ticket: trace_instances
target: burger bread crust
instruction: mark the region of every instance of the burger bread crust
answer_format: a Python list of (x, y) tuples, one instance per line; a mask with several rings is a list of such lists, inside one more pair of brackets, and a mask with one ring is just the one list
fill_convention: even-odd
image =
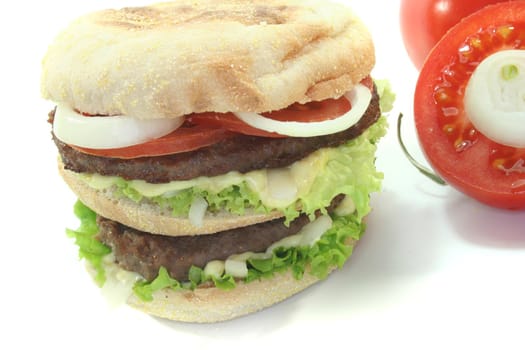
[(268, 0), (244, 1), (182, 0), (175, 3), (162, 3), (146, 7), (99, 11), (80, 18), (64, 31), (50, 47), (43, 61), (42, 94), (46, 98), (90, 114), (113, 115), (126, 115), (144, 119), (176, 117), (196, 112), (212, 111), (217, 112), (261, 112), (282, 109), (296, 102), (302, 103), (341, 96), (369, 74), (374, 64), (374, 49), (370, 35), (364, 25), (347, 7), (320, 0)]
[[(370, 74), (375, 62), (371, 36), (363, 24), (347, 7), (320, 0), (266, 0), (244, 1), (183, 0), (173, 3), (163, 3), (140, 8), (101, 11), (82, 17), (65, 30), (50, 47), (43, 61), (42, 94), (46, 98), (93, 115), (126, 115), (144, 119), (169, 118), (201, 112), (265, 112), (284, 108), (296, 102), (303, 103), (341, 96)], [(154, 316), (188, 322), (217, 322), (245, 315), (266, 308), (295, 294), (318, 281), (307, 269), (301, 279), (295, 279), (290, 271), (248, 283), (237, 281), (234, 289), (225, 291), (210, 285), (202, 285), (194, 290), (175, 291), (167, 288), (154, 292), (152, 302), (144, 302), (134, 295), (129, 296), (128, 304)], [(84, 203), (100, 215), (143, 231), (173, 236), (210, 233), (266, 221), (280, 217), (281, 213), (237, 215), (221, 214), (207, 217), (202, 227), (195, 228), (187, 218), (177, 218), (153, 205), (138, 204), (128, 199), (115, 198), (111, 192), (91, 188), (72, 172), (65, 169), (59, 159), (59, 170), (66, 183)]]
[[(359, 136), (378, 120), (381, 114), (378, 94), (374, 86), (371, 100), (366, 112), (356, 124), (349, 128), (338, 133), (313, 137), (266, 138), (239, 134), (210, 146), (188, 152), (159, 156), (128, 159), (108, 158), (83, 153), (53, 137), (61, 158), (66, 169), (79, 173), (94, 173), (107, 176), (117, 176), (129, 180), (142, 180), (153, 184), (192, 179), (200, 177), (211, 177), (225, 174), (232, 171), (243, 173), (266, 168), (284, 168), (322, 148), (328, 148), (337, 147)], [(50, 119), (54, 118), (54, 112), (50, 112)]]
[(202, 226), (194, 226), (187, 217), (174, 217), (169, 210), (162, 210), (158, 205), (143, 203), (137, 203), (128, 198), (121, 198), (114, 196), (111, 190), (98, 190), (91, 187), (81, 180), (77, 174), (65, 169), (60, 159), (58, 163), (59, 173), (70, 188), (83, 203), (101, 216), (145, 232), (170, 236), (198, 235), (209, 234), (230, 229), (256, 224), (283, 217), (282, 213), (277, 211), (266, 213), (257, 213), (248, 211), (243, 215), (231, 214), (225, 211), (214, 214), (206, 213)]
[[(294, 278), (291, 272), (275, 274), (272, 278), (267, 278), (246, 283), (238, 281), (235, 288), (231, 290), (223, 290), (210, 286), (202, 286), (192, 291), (176, 291), (166, 288), (153, 294), (153, 300), (144, 302), (132, 294), (126, 302), (131, 306), (152, 315), (172, 320), (197, 323), (210, 323), (228, 320), (242, 316), (261, 310), (284, 300), (300, 292), (320, 280), (306, 271), (301, 279)], [(355, 241), (350, 241), (347, 245), (354, 245)]]

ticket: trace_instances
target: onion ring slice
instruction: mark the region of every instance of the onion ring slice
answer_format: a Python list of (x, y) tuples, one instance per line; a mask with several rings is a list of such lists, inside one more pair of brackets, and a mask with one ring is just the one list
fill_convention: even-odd
[(85, 116), (65, 105), (58, 105), (54, 116), (53, 127), (53, 131), (56, 137), (61, 141), (65, 143), (81, 147), (95, 149), (107, 149), (120, 148), (140, 144), (167, 135), (182, 125), (184, 121), (184, 117), (174, 118), (161, 118), (144, 120), (122, 115), (114, 116)]
[(337, 118), (319, 122), (312, 122), (280, 121), (265, 117), (257, 113), (243, 112), (238, 112), (234, 113), (237, 117), (246, 123), (255, 128), (284, 135), (295, 137), (311, 137), (332, 134), (345, 130), (357, 123), (365, 113), (370, 103), (372, 96), (370, 89), (361, 84), (357, 84), (354, 89), (344, 95), (350, 102), (352, 107), (348, 112)]

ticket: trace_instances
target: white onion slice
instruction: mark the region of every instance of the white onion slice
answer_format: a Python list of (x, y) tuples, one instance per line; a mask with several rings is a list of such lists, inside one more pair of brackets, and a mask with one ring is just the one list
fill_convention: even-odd
[(184, 118), (161, 118), (144, 120), (122, 115), (117, 116), (89, 117), (84, 116), (78, 113), (68, 106), (62, 105), (57, 105), (53, 123), (53, 129), (54, 133), (58, 139), (65, 143), (87, 148), (98, 149), (106, 149), (119, 148), (143, 143), (153, 139), (159, 138), (168, 134), (179, 127), (184, 122)]
[(247, 260), (252, 259), (266, 259), (271, 257), (271, 254), (261, 253), (256, 253), (249, 251), (246, 252), (229, 256), (224, 263), (224, 272), (238, 278), (242, 278), (247, 277), (248, 271)]
[(224, 261), (216, 260), (212, 260), (205, 265), (204, 272), (205, 276), (215, 277), (219, 278), (224, 274), (225, 268), (225, 263)]
[(464, 108), (468, 117), (477, 130), (493, 141), (507, 146), (520, 148), (525, 147), (525, 50), (504, 50), (491, 55), (482, 61), (474, 71), (466, 87), (464, 99)]
[(319, 122), (286, 122), (270, 119), (256, 113), (242, 112), (236, 112), (235, 115), (246, 123), (255, 128), (284, 135), (295, 137), (310, 137), (331, 134), (345, 130), (358, 122), (367, 109), (371, 100), (371, 93), (369, 89), (362, 84), (358, 84), (349, 92), (344, 96), (350, 101), (352, 108), (345, 114), (335, 119)]
[(329, 230), (332, 226), (333, 222), (330, 216), (324, 215), (319, 217), (315, 220), (309, 223), (302, 228), (301, 233), (301, 239), (300, 246), (313, 246), (325, 232)]
[(266, 253), (271, 254), (275, 249), (280, 248), (286, 248), (304, 246), (313, 246), (325, 232), (331, 228), (333, 223), (331, 217), (327, 215), (324, 215), (317, 218), (313, 221), (304, 226), (299, 232), (293, 235), (284, 238), (278, 241), (273, 243), (270, 247), (267, 248)]
[(203, 224), (204, 218), (208, 207), (208, 203), (204, 198), (200, 197), (195, 197), (190, 206), (188, 217), (189, 216), (190, 223), (196, 227), (201, 227)]
[(246, 263), (246, 259), (243, 259), (243, 257), (234, 256), (230, 256), (225, 262), (225, 272), (228, 274), (232, 275), (233, 277), (242, 278), (246, 277), (248, 274), (248, 268)]

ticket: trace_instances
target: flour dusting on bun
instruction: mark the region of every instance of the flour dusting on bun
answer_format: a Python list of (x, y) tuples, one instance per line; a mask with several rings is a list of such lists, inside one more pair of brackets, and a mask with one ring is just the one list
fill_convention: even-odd
[(95, 280), (105, 290), (118, 290), (122, 301), (155, 316), (186, 322), (215, 322), (228, 320), (269, 307), (301, 291), (344, 265), (365, 229), (364, 219), (370, 211), (370, 193), (380, 191), (382, 175), (374, 166), (377, 143), (387, 130), (377, 86), (370, 74), (375, 63), (373, 42), (367, 28), (347, 6), (319, 0), (211, 1), (182, 0), (139, 7), (103, 10), (82, 16), (57, 36), (44, 57), (42, 71), (42, 95), (57, 105), (49, 114), (53, 139), (59, 154), (59, 173), (79, 199), (74, 209), (82, 224), (77, 230), (67, 230), (76, 240)]

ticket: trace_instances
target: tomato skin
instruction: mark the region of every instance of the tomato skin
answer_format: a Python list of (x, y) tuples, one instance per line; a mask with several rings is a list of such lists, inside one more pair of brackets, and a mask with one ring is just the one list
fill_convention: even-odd
[(419, 69), (422, 67), (424, 61), (428, 54), (434, 46), (443, 36), (446, 32), (463, 18), (488, 5), (509, 0), (402, 0), (400, 10), (400, 24), (403, 41), (408, 54), (415, 66)]
[[(129, 159), (142, 157), (159, 156), (187, 152), (211, 145), (236, 134), (242, 134), (261, 137), (282, 138), (287, 136), (255, 128), (245, 123), (232, 113), (224, 113), (207, 112), (188, 115), (183, 126), (166, 136), (137, 145), (114, 149), (90, 149), (71, 145), (75, 150), (92, 155), (111, 158)], [(281, 121), (316, 122), (334, 119), (343, 115), (351, 109), (351, 104), (346, 97), (342, 96), (336, 99), (328, 99), (321, 101), (315, 101), (303, 104), (295, 103), (288, 107), (281, 110), (266, 113), (262, 113), (265, 117)], [(374, 85), (372, 77), (368, 76), (360, 82), (372, 90)], [(88, 118), (90, 114), (79, 112)]]
[(80, 152), (96, 156), (111, 158), (130, 159), (142, 157), (167, 155), (177, 153), (192, 151), (216, 143), (233, 135), (231, 132), (221, 128), (212, 128), (204, 126), (192, 126), (184, 125), (166, 136), (137, 145), (114, 149), (92, 149), (69, 145), (73, 148)]
[[(191, 151), (204, 147), (209, 146), (235, 134), (244, 134), (253, 136), (279, 138), (288, 137), (275, 133), (257, 129), (243, 122), (232, 113), (221, 114), (212, 112), (188, 115), (183, 126), (166, 136), (137, 145), (114, 149), (91, 149), (71, 145), (74, 149), (87, 154), (111, 158), (129, 159), (141, 157), (166, 155)], [(268, 113), (263, 113), (266, 117), (284, 121), (294, 121), (311, 122), (332, 119), (340, 116), (350, 110), (351, 106), (349, 101), (344, 97), (309, 103), (302, 105), (297, 103), (285, 109)]]
[(279, 134), (258, 129), (248, 125), (238, 118), (232, 113), (224, 113), (204, 112), (206, 113), (193, 114), (187, 117), (188, 122), (192, 124), (205, 126), (213, 128), (223, 128), (233, 132), (255, 136), (278, 138), (288, 137)]
[[(511, 24), (520, 29), (520, 35), (525, 36), (525, 1), (514, 1), (489, 6), (473, 14), (451, 29), (433, 49), (424, 64), (417, 83), (414, 99), (414, 116), (419, 142), (429, 163), (444, 180), (457, 189), (481, 202), (495, 207), (511, 209), (525, 208), (525, 171), (506, 173), (492, 165), (491, 158), (495, 152), (506, 153), (508, 148), (497, 144), (480, 134), (472, 144), (463, 151), (454, 147), (439, 121), (442, 112), (435, 97), (436, 87), (439, 83), (443, 72), (458, 56), (458, 49), (464, 45), (465, 40), (483, 29)], [(512, 153), (517, 155), (518, 162), (525, 160), (525, 149), (512, 149)], [(493, 53), (496, 48), (486, 51), (485, 57)], [(525, 42), (519, 45), (521, 49), (525, 49)]]
[[(303, 104), (296, 103), (284, 109), (266, 113), (262, 113), (265, 117), (281, 121), (312, 122), (323, 121), (336, 118), (344, 114), (350, 110), (351, 106), (350, 102), (344, 97), (336, 99), (329, 99), (321, 101), (316, 101)], [(219, 114), (219, 113), (208, 112), (204, 113), (194, 114), (187, 117), (189, 122), (193, 124), (224, 128), (230, 131), (247, 135), (276, 138), (289, 137), (287, 136), (255, 128), (247, 124), (238, 118), (232, 113)]]
[[(137, 145), (114, 149), (91, 149), (70, 145), (76, 150), (87, 154), (104, 157), (126, 159), (153, 156), (159, 156), (192, 151), (204, 147), (209, 146), (235, 134), (242, 134), (263, 137), (281, 138), (286, 136), (254, 128), (240, 120), (232, 113), (221, 113), (207, 112), (187, 116), (183, 126), (166, 136)], [(351, 107), (350, 103), (344, 96), (340, 98), (308, 103), (303, 105), (297, 103), (285, 109), (268, 113), (263, 113), (266, 117), (284, 121), (294, 121), (309, 122), (320, 121), (337, 118), (347, 112)]]

